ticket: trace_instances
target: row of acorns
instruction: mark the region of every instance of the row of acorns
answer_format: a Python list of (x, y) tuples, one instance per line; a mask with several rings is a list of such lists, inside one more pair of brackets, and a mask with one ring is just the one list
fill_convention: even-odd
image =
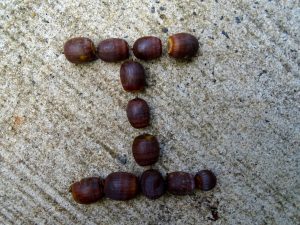
[[(88, 204), (99, 200), (104, 196), (116, 200), (129, 200), (136, 196), (140, 190), (144, 195), (150, 199), (156, 199), (163, 195), (167, 189), (171, 194), (184, 195), (192, 193), (196, 187), (204, 191), (211, 190), (216, 184), (216, 177), (210, 170), (203, 170), (197, 173), (195, 177), (188, 173), (184, 172), (174, 172), (167, 174), (167, 179), (165, 180), (159, 171), (151, 169), (144, 172), (139, 179), (133, 174), (125, 172), (116, 172), (111, 174), (104, 180), (98, 177), (93, 177), (85, 178), (71, 185), (70, 190), (75, 201), (82, 204)], [(129, 57), (129, 49), (128, 44), (125, 40), (117, 38), (108, 39), (101, 41), (96, 49), (92, 41), (87, 38), (79, 37), (68, 40), (64, 46), (64, 53), (67, 59), (72, 63), (79, 64), (89, 62), (99, 58), (107, 62), (115, 62), (124, 60)], [(148, 134), (143, 134), (134, 139), (132, 147), (132, 153), (135, 160), (140, 166), (147, 166), (152, 165), (158, 161), (160, 152), (159, 144), (155, 136)], [(126, 61), (121, 65), (120, 74), (121, 83), (125, 91), (132, 92), (142, 91), (146, 85), (146, 77), (144, 68), (140, 63), (133, 61)], [(168, 51), (169, 55), (175, 58), (190, 58), (196, 55), (199, 48), (199, 43), (196, 37), (187, 33), (179, 33), (168, 37)], [(133, 127), (138, 129), (147, 127), (150, 122), (150, 110), (146, 101), (140, 98), (136, 98), (129, 101), (127, 105), (126, 111), (129, 122)], [(138, 59), (149, 60), (160, 57), (162, 53), (162, 44), (159, 38), (151, 36), (147, 36), (138, 39), (133, 46), (133, 53)]]
[[(101, 41), (98, 45), (96, 50), (94, 43), (89, 38), (81, 37), (73, 38), (67, 41), (64, 46), (64, 53), (68, 61), (76, 64), (80, 64), (93, 61), (99, 58), (107, 62), (116, 62), (125, 60), (129, 58), (129, 45), (125, 40), (118, 38), (112, 38)], [(179, 59), (180, 58), (190, 58), (196, 55), (199, 48), (199, 43), (196, 37), (187, 33), (180, 33), (172, 35), (168, 39), (168, 54), (172, 57)], [(150, 60), (158, 58), (162, 55), (162, 43), (159, 38), (152, 36), (146, 36), (136, 40), (133, 46), (132, 51), (136, 58), (143, 60)]]
[(96, 202), (103, 198), (105, 196), (110, 199), (122, 201), (129, 200), (135, 197), (141, 191), (144, 196), (152, 200), (157, 199), (163, 195), (167, 191), (172, 194), (177, 195), (185, 195), (192, 194), (196, 188), (204, 191), (208, 191), (215, 187), (216, 183), (216, 177), (210, 170), (203, 170), (199, 172), (194, 176), (192, 174), (184, 172), (176, 172), (168, 173), (166, 180), (165, 180), (160, 172), (154, 169), (150, 169), (143, 172), (140, 178), (131, 173), (125, 172), (115, 172), (108, 175), (105, 180), (98, 177), (91, 177), (85, 178), (78, 182), (73, 183), (70, 188), (73, 197), (76, 202), (82, 204), (88, 204)]

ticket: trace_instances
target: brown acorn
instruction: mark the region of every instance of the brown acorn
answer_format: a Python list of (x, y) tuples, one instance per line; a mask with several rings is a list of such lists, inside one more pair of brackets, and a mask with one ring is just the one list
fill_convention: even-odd
[(94, 46), (93, 42), (89, 38), (81, 37), (77, 37), (69, 40), (64, 44), (64, 54), (67, 60), (71, 62), (71, 63), (80, 64), (93, 61), (97, 59), (95, 46)]
[(155, 136), (148, 134), (144, 134), (136, 137), (133, 142), (132, 148), (132, 152), (135, 160), (140, 166), (144, 166), (151, 165), (157, 162), (159, 158), (160, 151), (159, 146), (159, 144)]
[(151, 199), (156, 199), (160, 197), (165, 193), (166, 189), (166, 185), (163, 177), (159, 171), (153, 169), (149, 169), (151, 170), (144, 171), (140, 178), (140, 184), (142, 193), (148, 198)]
[(131, 100), (130, 100), (127, 105), (126, 111), (128, 119), (131, 125), (135, 128), (143, 128), (149, 125), (150, 121), (150, 110), (148, 105), (146, 101), (142, 99), (138, 98), (136, 98)]
[(168, 174), (167, 175), (167, 184), (168, 192), (175, 195), (185, 195), (193, 193), (193, 192), (195, 188), (195, 183), (193, 175), (190, 174), (185, 172), (173, 172)]
[(137, 195), (139, 190), (138, 185), (138, 180), (136, 176), (130, 173), (126, 172), (115, 172), (110, 174), (109, 174), (105, 180), (104, 188), (104, 192), (106, 196), (107, 197), (114, 200), (128, 200), (133, 198)]
[(140, 63), (131, 61), (126, 61), (128, 62), (125, 62), (121, 65), (120, 74), (121, 83), (125, 91), (131, 92), (134, 91), (139, 91), (144, 89), (146, 82), (146, 80), (145, 71), (143, 67)]
[(199, 43), (196, 37), (190, 34), (186, 33), (178, 33), (173, 35), (168, 38), (168, 53), (171, 57), (178, 58), (190, 58), (196, 55), (198, 51), (199, 47)]
[(98, 45), (97, 50), (98, 57), (104, 61), (109, 62), (116, 62), (124, 60), (128, 58), (129, 56), (129, 49), (128, 44), (125, 40), (117, 38), (112, 38), (101, 41)]
[(212, 171), (208, 170), (203, 170), (199, 172), (195, 175), (195, 180), (196, 188), (197, 188), (203, 191), (208, 191), (214, 188), (216, 185), (217, 180), (216, 177)]
[(88, 204), (93, 203), (101, 199), (102, 198), (104, 194), (103, 189), (103, 180), (102, 180), (98, 177), (90, 177), (82, 179), (78, 182), (73, 183), (70, 187), (70, 191), (72, 194), (73, 198), (77, 203), (84, 204)]
[(162, 44), (160, 39), (156, 37), (152, 36), (146, 36), (136, 40), (133, 46), (133, 52), (136, 57), (143, 60), (150, 60), (155, 59), (160, 57), (162, 53)]

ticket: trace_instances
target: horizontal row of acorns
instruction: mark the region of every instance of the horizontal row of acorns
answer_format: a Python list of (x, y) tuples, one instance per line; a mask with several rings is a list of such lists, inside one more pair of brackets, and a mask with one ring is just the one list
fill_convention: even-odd
[[(116, 38), (112, 38), (101, 41), (96, 48), (91, 39), (83, 37), (76, 37), (67, 41), (64, 46), (64, 53), (68, 61), (76, 64), (80, 64), (93, 61), (99, 58), (106, 62), (116, 62), (125, 60), (129, 58), (129, 45), (124, 39)], [(199, 48), (199, 43), (196, 37), (188, 33), (178, 33), (168, 37), (168, 52), (169, 56), (179, 59), (190, 58), (196, 55)], [(136, 58), (143, 60), (150, 60), (158, 58), (162, 55), (162, 43), (159, 38), (152, 36), (146, 36), (136, 40), (133, 46), (132, 51)]]
[(99, 177), (88, 177), (74, 183), (70, 187), (70, 191), (75, 201), (81, 204), (90, 204), (98, 201), (104, 197), (114, 200), (124, 201), (132, 199), (137, 196), (140, 192), (147, 198), (152, 200), (157, 199), (163, 195), (167, 191), (172, 194), (177, 195), (188, 195), (193, 193), (196, 188), (204, 191), (208, 191), (214, 188), (216, 184), (216, 176), (209, 170), (203, 170), (199, 172), (194, 176), (189, 173), (177, 171), (176, 172), (168, 173), (165, 180), (159, 170), (150, 169), (143, 172), (139, 178), (132, 173), (124, 172), (115, 172), (108, 175), (105, 180), (104, 180)]

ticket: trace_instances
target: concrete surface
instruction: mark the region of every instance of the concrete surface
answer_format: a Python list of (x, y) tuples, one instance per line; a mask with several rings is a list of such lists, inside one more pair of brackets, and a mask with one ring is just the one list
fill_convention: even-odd
[[(68, 0), (62, 1), (0, 0), (0, 155), (1, 170), (0, 195), (0, 224), (222, 224), (299, 224), (300, 199), (299, 164), (300, 129), (300, 78), (299, 73), (300, 11), (299, 0), (270, 0), (254, 1), (250, 0), (154, 1), (124, 1)], [(123, 92), (119, 80), (120, 63), (110, 64), (99, 61), (86, 65), (76, 66), (66, 61), (62, 51), (64, 42), (70, 37), (87, 36), (96, 42), (109, 37), (123, 37), (132, 45), (136, 38), (146, 35), (156, 35), (166, 43), (167, 35), (183, 31), (194, 33), (201, 41), (201, 54), (190, 62), (177, 62), (166, 55), (155, 61), (143, 63), (147, 71), (149, 88), (139, 95), (149, 102), (152, 111), (152, 126), (142, 131), (134, 130), (127, 121), (124, 107), (134, 95)], [(71, 183), (86, 176), (99, 175), (103, 177), (114, 171), (129, 171), (139, 174), (144, 170), (134, 162), (130, 149), (131, 143), (134, 137), (144, 131), (158, 135), (162, 148), (161, 158), (154, 167), (165, 173), (176, 170), (195, 172), (204, 168), (212, 169), (218, 177), (218, 187), (210, 193), (196, 192), (193, 196), (175, 197), (168, 194), (156, 201), (150, 201), (141, 196), (129, 202), (117, 202), (105, 200), (90, 206), (77, 205), (72, 199), (67, 189)], [(219, 220), (213, 221), (213, 214), (218, 214)]]

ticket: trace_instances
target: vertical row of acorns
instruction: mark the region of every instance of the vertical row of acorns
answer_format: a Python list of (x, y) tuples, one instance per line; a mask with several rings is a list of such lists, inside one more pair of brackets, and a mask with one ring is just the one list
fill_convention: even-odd
[[(115, 172), (110, 174), (104, 179), (97, 177), (88, 177), (72, 184), (70, 190), (75, 201), (82, 204), (89, 204), (98, 201), (104, 196), (114, 200), (128, 200), (133, 198), (141, 191), (143, 195), (150, 199), (156, 199), (160, 197), (167, 191), (172, 194), (177, 195), (184, 195), (191, 194), (197, 188), (203, 191), (208, 191), (215, 187), (216, 183), (216, 176), (209, 170), (203, 170), (194, 175), (184, 172), (178, 171), (167, 174), (166, 181), (158, 170), (150, 169), (143, 172), (139, 178), (132, 173), (124, 172)], [(129, 58), (129, 48), (128, 44), (124, 39), (114, 38), (104, 40), (99, 43), (96, 49), (92, 41), (87, 38), (79, 37), (68, 40), (64, 46), (64, 53), (67, 59), (72, 63), (79, 64), (93, 61), (99, 58), (107, 62), (116, 62), (125, 60)], [(132, 155), (139, 166), (147, 166), (152, 165), (158, 161), (160, 152), (159, 142), (155, 136), (148, 134), (142, 134), (135, 138), (132, 145)], [(135, 92), (143, 90), (146, 84), (146, 78), (145, 71), (142, 65), (138, 62), (130, 60), (123, 63), (120, 70), (120, 79), (124, 90), (128, 92)], [(196, 55), (199, 48), (199, 43), (196, 37), (187, 33), (179, 33), (168, 37), (168, 52), (169, 56), (179, 59), (191, 58)], [(150, 112), (149, 107), (146, 101), (140, 98), (134, 98), (128, 102), (126, 110), (128, 120), (132, 127), (138, 129), (147, 127), (150, 122)], [(134, 44), (132, 50), (135, 57), (141, 60), (150, 60), (158, 58), (162, 55), (162, 44), (159, 38), (151, 36), (147, 36), (138, 39)]]

